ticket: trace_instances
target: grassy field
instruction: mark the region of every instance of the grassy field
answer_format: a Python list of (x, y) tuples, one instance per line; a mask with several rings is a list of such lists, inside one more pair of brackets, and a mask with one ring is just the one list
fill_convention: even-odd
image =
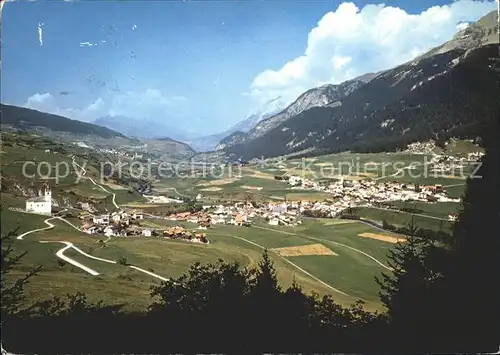
[[(322, 295), (331, 293), (337, 302), (347, 306), (358, 299), (364, 300), (368, 309), (381, 310), (375, 277), (387, 271), (387, 253), (394, 244), (374, 239), (374, 235), (381, 238), (380, 231), (357, 221), (325, 219), (303, 219), (304, 223), (297, 227), (273, 227), (257, 219), (251, 228), (218, 225), (206, 232), (212, 244), (200, 245), (154, 237), (113, 238), (104, 244), (98, 242), (107, 238), (86, 235), (57, 220), (53, 222), (57, 228), (27, 235), (24, 240), (14, 240), (16, 251), (28, 253), (12, 276), (18, 276), (27, 272), (37, 265), (43, 265), (43, 270), (29, 284), (26, 289), (28, 300), (42, 299), (79, 291), (86, 293), (91, 300), (101, 300), (113, 304), (124, 304), (127, 310), (142, 310), (150, 304), (150, 286), (160, 280), (129, 267), (90, 259), (71, 249), (66, 251), (66, 255), (99, 272), (98, 276), (89, 275), (82, 270), (59, 260), (54, 254), (64, 246), (59, 243), (40, 244), (39, 240), (72, 242), (84, 251), (97, 257), (115, 260), (126, 258), (127, 262), (165, 277), (176, 277), (186, 272), (195, 261), (213, 262), (221, 258), (226, 261), (237, 261), (244, 266), (253, 267), (257, 265), (264, 248), (268, 248), (276, 267), (279, 280), (285, 288), (295, 279), (308, 292), (314, 291)], [(415, 179), (407, 174), (400, 178), (392, 176), (398, 169), (382, 164), (400, 162), (406, 167), (413, 162), (424, 163), (428, 156), (397, 153), (360, 154), (344, 153), (303, 160), (307, 167), (305, 171), (297, 167), (302, 160), (285, 161), (283, 166), (255, 166), (245, 167), (219, 177), (167, 178), (153, 183), (153, 192), (162, 195), (185, 195), (193, 197), (200, 193), (204, 196), (203, 202), (242, 201), (251, 195), (256, 201), (283, 200), (323, 201), (331, 198), (329, 194), (314, 191), (290, 190), (285, 182), (275, 180), (274, 176), (285, 172), (317, 179), (336, 179), (340, 173), (358, 178), (377, 178), (394, 181), (418, 182), (422, 185), (442, 183), (450, 195), (458, 198), (465, 189), (465, 180), (448, 177), (431, 177)], [(450, 232), (453, 223), (442, 219), (462, 208), (459, 203), (415, 203), (391, 202), (392, 207), (414, 208), (428, 217), (371, 208), (360, 208), (355, 212), (362, 217), (380, 222), (385, 220), (394, 226), (405, 227), (413, 220), (417, 227)], [(19, 227), (18, 233), (46, 226), (43, 222), (47, 217), (10, 211), (8, 207), (24, 207), (24, 199), (10, 194), (2, 194), (2, 233)], [(60, 158), (69, 159), (68, 155), (39, 152), (41, 148), (17, 147), (5, 147), (10, 164), (2, 166), (2, 175), (18, 176), (23, 162), (34, 158), (39, 161), (45, 160), (55, 164)], [(73, 181), (76, 176), (71, 175), (55, 188), (74, 197), (92, 197), (108, 210), (114, 210), (111, 200), (111, 196), (85, 179), (78, 184)], [(108, 191), (115, 193), (118, 204), (144, 203), (139, 195), (121, 187), (105, 186)], [(161, 229), (168, 226), (181, 225), (193, 230), (195, 224), (161, 220), (144, 220), (141, 224)], [(448, 148), (456, 154), (464, 154), (472, 148), (466, 143), (455, 143)], [(282, 248), (297, 247), (302, 255), (286, 256)], [(313, 253), (311, 245), (320, 246), (331, 253)], [(353, 171), (344, 163), (355, 163)], [(340, 169), (331, 172), (331, 167)], [(70, 220), (77, 225), (79, 220)]]
[[(358, 251), (363, 251), (385, 264), (386, 253), (393, 244), (360, 237), (359, 234), (368, 232), (377, 233), (374, 229), (358, 222), (342, 223), (332, 220), (306, 220), (302, 226), (295, 228), (276, 228), (261, 222), (250, 228), (221, 225), (207, 232), (211, 245), (199, 245), (153, 237), (113, 238), (102, 247), (97, 241), (106, 237), (94, 237), (82, 234), (60, 221), (54, 221), (55, 229), (34, 233), (14, 242), (17, 251), (29, 251), (14, 274), (18, 276), (37, 265), (43, 265), (42, 272), (27, 285), (28, 299), (44, 299), (53, 296), (79, 291), (87, 293), (92, 301), (101, 299), (113, 304), (125, 304), (128, 310), (142, 310), (151, 302), (148, 295), (150, 286), (159, 280), (123, 265), (107, 263), (90, 259), (70, 249), (65, 254), (100, 273), (97, 277), (87, 274), (82, 270), (58, 260), (54, 253), (64, 245), (56, 243), (40, 244), (39, 240), (54, 241), (69, 241), (91, 255), (114, 260), (124, 257), (127, 262), (165, 277), (176, 277), (186, 272), (190, 265), (197, 261), (212, 262), (221, 258), (227, 261), (235, 260), (246, 266), (256, 266), (264, 247), (270, 249), (281, 284), (285, 287), (291, 284), (294, 278), (309, 292), (314, 291), (320, 294), (332, 294), (337, 301), (347, 306), (357, 299), (363, 299), (370, 310), (381, 309), (377, 294), (378, 288), (373, 277), (387, 270)], [(312, 244), (321, 244), (338, 255), (309, 255), (282, 257), (272, 249), (294, 246), (306, 246)], [(162, 220), (146, 221), (157, 228), (181, 223)], [(41, 220), (29, 214), (30, 227), (42, 227)], [(187, 227), (195, 228), (195, 224), (183, 223)], [(348, 295), (335, 292), (331, 287), (338, 289)]]
[[(47, 182), (51, 188), (53, 197), (59, 201), (66, 199), (74, 205), (78, 201), (89, 200), (100, 209), (114, 210), (110, 199), (110, 195), (95, 185), (89, 180), (80, 176), (81, 168), (73, 163), (72, 156), (77, 156), (76, 161), (80, 166), (85, 166), (88, 172), (87, 176), (92, 176), (95, 180), (99, 180), (99, 167), (102, 161), (115, 161), (104, 154), (93, 152), (87, 162), (86, 152), (80, 148), (56, 142), (40, 136), (19, 134), (21, 135), (7, 134), (3, 136), (1, 173), (4, 190), (10, 193), (20, 194), (19, 185), (26, 190), (34, 186), (40, 186)], [(111, 192), (115, 192), (122, 202), (143, 201), (142, 197), (129, 186), (113, 188), (107, 188)]]
[(397, 208), (409, 208), (419, 210), (416, 213), (447, 219), (449, 214), (458, 213), (462, 208), (461, 203), (451, 202), (445, 202), (429, 203), (417, 201), (411, 202), (396, 201), (384, 204), (388, 206), (393, 206)]
[[(365, 207), (355, 208), (354, 213), (363, 218), (377, 222), (381, 224), (385, 220), (390, 224), (399, 227), (406, 227), (413, 222), (415, 227), (424, 229), (428, 229), (436, 231), (442, 231), (447, 233), (451, 233), (454, 223), (444, 218), (443, 219), (427, 217), (422, 215), (388, 210)], [(442, 214), (447, 209), (451, 208), (449, 206), (444, 208), (443, 212), (435, 209), (434, 214)], [(428, 214), (432, 216), (432, 213)]]
[[(257, 164), (244, 167), (234, 167), (228, 168), (218, 177), (210, 176), (210, 170), (206, 171), (206, 175), (202, 177), (176, 177), (163, 179), (154, 183), (154, 191), (158, 194), (176, 194), (172, 188), (176, 189), (178, 193), (194, 197), (199, 193), (203, 195), (207, 202), (211, 200), (228, 201), (244, 200), (245, 196), (252, 195), (257, 200), (269, 199), (278, 200), (302, 200), (322, 201), (329, 198), (328, 194), (312, 191), (291, 190), (285, 181), (276, 181), (273, 176), (285, 174), (301, 176), (319, 181), (338, 180), (342, 174), (346, 179), (376, 179), (381, 182), (392, 181), (404, 183), (418, 183), (422, 186), (429, 185), (442, 184), (451, 197), (458, 198), (465, 192), (466, 176), (474, 171), (475, 166), (471, 164), (465, 165), (462, 177), (459, 169), (449, 174), (431, 172), (431, 165), (426, 165), (433, 157), (429, 155), (398, 153), (383, 153), (363, 154), (346, 152), (342, 153), (312, 158), (282, 160), (277, 163), (272, 160), (266, 164)], [(459, 156), (473, 150), (475, 146), (468, 142), (458, 141), (450, 144), (450, 150), (453, 155)], [(417, 168), (410, 170), (398, 170), (416, 164)]]

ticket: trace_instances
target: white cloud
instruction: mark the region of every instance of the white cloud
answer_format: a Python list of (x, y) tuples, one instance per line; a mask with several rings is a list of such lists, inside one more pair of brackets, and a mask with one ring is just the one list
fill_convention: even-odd
[(29, 97), (27, 101), (27, 105), (49, 104), (53, 104), (54, 100), (53, 96), (49, 93), (45, 93), (41, 94), (37, 93)]
[(28, 98), (26, 102), (23, 106), (28, 108), (59, 115), (74, 119), (85, 121), (90, 121), (106, 113), (106, 105), (102, 98), (98, 98), (92, 103), (82, 108), (62, 107), (59, 105), (54, 96), (49, 93), (36, 93)]
[(23, 106), (28, 108), (89, 122), (106, 115), (114, 116), (121, 115), (133, 118), (145, 118), (157, 120), (163, 120), (182, 115), (188, 101), (187, 97), (181, 96), (166, 96), (160, 90), (154, 89), (148, 89), (142, 92), (131, 92), (121, 93), (109, 98), (98, 98), (93, 102), (81, 108), (69, 107), (64, 107), (49, 93), (37, 93), (29, 97)]
[(319, 21), (316, 27), (311, 30), (308, 36), (307, 47), (304, 54), (285, 63), (280, 69), (274, 70), (268, 69), (257, 75), (252, 82), (249, 93), (244, 93), (258, 99), (263, 102), (278, 96), (293, 99), (306, 90), (327, 83), (338, 83), (366, 73), (386, 69), (405, 62), (422, 53), (452, 38), (457, 30), (457, 23), (474, 21), (497, 7), (494, 1), (459, 0), (443, 6), (434, 6), (418, 14), (410, 14), (402, 9), (381, 4), (369, 4), (360, 9), (353, 2), (345, 2), (339, 5), (335, 12), (328, 12)]
[(463, 30), (467, 28), (468, 26), (469, 28), (469, 23), (467, 22), (461, 22), (456, 25), (457, 32), (458, 31)]

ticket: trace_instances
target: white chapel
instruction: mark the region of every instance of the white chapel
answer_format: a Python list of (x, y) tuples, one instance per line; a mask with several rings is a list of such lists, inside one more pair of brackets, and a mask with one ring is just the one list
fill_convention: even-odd
[(47, 215), (51, 215), (52, 200), (50, 187), (45, 187), (43, 193), (40, 189), (38, 196), (31, 198), (26, 201), (26, 212), (41, 214)]

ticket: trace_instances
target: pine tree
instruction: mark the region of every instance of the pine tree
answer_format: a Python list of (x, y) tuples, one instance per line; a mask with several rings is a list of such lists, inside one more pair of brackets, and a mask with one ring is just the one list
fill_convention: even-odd
[[(463, 209), (454, 228), (453, 238), (449, 241), (447, 246), (450, 251), (451, 266), (442, 271), (447, 282), (442, 304), (447, 305), (448, 314), (454, 314), (454, 324), (460, 324), (457, 330), (457, 334), (476, 350), (478, 346), (495, 343), (500, 344), (500, 330), (498, 319), (500, 312), (500, 162), (499, 147), (495, 137), (488, 135), (485, 141), (487, 145), (487, 151), (481, 162), (481, 166), (477, 173), (477, 177), (468, 180), (466, 193), (463, 197)], [(491, 134), (498, 134), (498, 128)]]
[(12, 271), (21, 261), (27, 252), (16, 254), (12, 243), (12, 237), (17, 234), (15, 230), (1, 235), (1, 279), (0, 283), (1, 291), (1, 325), (3, 327), (10, 317), (14, 316), (20, 311), (20, 307), (24, 297), (24, 287), (30, 278), (38, 273), (41, 268), (41, 266), (36, 267), (25, 275), (15, 280), (11, 280), (7, 277)]
[(255, 286), (259, 291), (264, 292), (280, 292), (281, 288), (278, 282), (276, 273), (273, 262), (269, 256), (267, 248), (263, 253), (261, 261), (259, 262), (255, 280)]
[[(382, 288), (381, 299), (388, 309), (390, 323), (400, 342), (414, 351), (480, 351), (497, 350), (500, 342), (500, 327), (497, 319), (500, 312), (500, 185), (498, 143), (491, 139), (485, 139), (488, 149), (477, 175), (482, 177), (467, 180), (467, 191), (463, 198), (463, 209), (455, 226), (452, 237), (433, 242), (428, 241), (420, 232), (418, 237), (409, 237), (408, 242), (399, 245), (389, 255), (390, 264), (394, 270), (393, 275), (385, 274), (378, 281)], [(496, 135), (498, 130), (489, 130)]]

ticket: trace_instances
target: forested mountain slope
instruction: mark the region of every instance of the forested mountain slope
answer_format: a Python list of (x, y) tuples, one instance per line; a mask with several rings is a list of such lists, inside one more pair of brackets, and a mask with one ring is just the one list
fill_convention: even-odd
[(385, 72), (343, 99), (340, 106), (332, 107), (320, 107), (312, 108), (295, 116), (264, 135), (248, 142), (227, 148), (226, 152), (247, 158), (277, 156), (313, 147), (317, 154), (349, 150), (364, 151), (377, 151), (394, 150), (414, 141), (433, 139), (445, 139), (451, 136), (469, 138), (479, 135), (484, 123), (498, 118), (498, 75), (490, 70), (491, 58), (498, 58), (498, 45), (494, 44), (467, 51), (459, 49), (408, 63)]

